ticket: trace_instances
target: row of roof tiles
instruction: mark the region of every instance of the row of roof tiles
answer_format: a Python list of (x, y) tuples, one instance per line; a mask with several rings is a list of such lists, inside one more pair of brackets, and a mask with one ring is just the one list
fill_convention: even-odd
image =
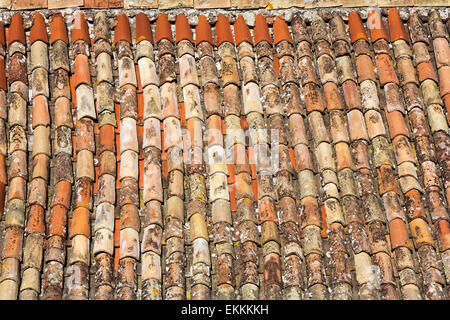
[[(234, 35), (226, 26), (229, 22), (225, 15), (221, 14), (217, 18), (216, 35), (217, 39), (214, 44), (209, 23), (206, 16), (198, 15), (198, 23), (195, 29), (195, 43), (198, 44), (203, 41), (207, 41), (218, 46), (226, 41), (238, 44), (244, 41), (254, 44), (264, 40), (273, 43), (266, 20), (262, 14), (256, 14), (253, 29), (254, 43), (246, 22), (242, 14), (238, 15), (234, 25)], [(397, 9), (391, 8), (388, 13), (387, 26), (390, 34), (386, 33), (385, 26), (377, 9), (370, 10), (367, 18), (367, 22), (370, 34), (370, 40), (374, 42), (379, 39), (394, 41), (401, 39), (409, 42), (409, 38), (403, 25), (403, 21)], [(171, 25), (167, 18), (167, 14), (162, 13), (156, 22), (156, 34), (153, 38), (149, 18), (143, 13), (137, 13), (136, 18), (136, 43), (144, 39), (153, 43), (154, 37), (157, 43), (163, 39), (174, 40)], [(347, 19), (349, 28), (354, 31), (351, 35), (351, 41), (355, 42), (360, 39), (369, 40), (361, 19), (356, 11), (351, 11)], [(194, 41), (193, 35), (189, 21), (184, 14), (178, 14), (175, 24), (176, 43), (184, 39)], [(275, 45), (281, 41), (286, 40), (292, 43), (292, 39), (288, 26), (280, 16), (276, 16), (273, 21), (274, 39)], [(33, 14), (33, 26), (36, 30), (30, 38), (30, 43), (39, 40), (48, 43), (48, 36), (45, 21), (41, 14)], [(80, 27), (71, 27), (72, 42), (80, 39), (84, 39), (90, 42), (89, 28), (83, 14), (76, 18), (74, 24), (81, 23)], [(8, 42), (20, 41), (25, 44), (24, 22), (21, 14), (12, 16), (10, 23), (16, 25)], [(50, 34), (52, 43), (59, 39), (63, 40), (68, 43), (67, 33), (61, 30), (66, 30), (62, 16), (56, 15), (57, 19), (51, 26)], [(132, 43), (130, 27), (123, 27), (117, 33), (121, 36), (115, 36), (114, 44), (119, 37)], [(119, 15), (118, 20), (124, 20), (126, 16)], [(4, 36), (0, 41), (5, 42)]]

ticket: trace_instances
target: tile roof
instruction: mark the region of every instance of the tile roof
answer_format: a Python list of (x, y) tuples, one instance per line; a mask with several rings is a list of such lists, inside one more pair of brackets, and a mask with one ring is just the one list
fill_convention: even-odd
[(95, 11), (15, 13), (0, 23), (0, 246), (2, 265), (0, 276), (0, 299), (431, 299), (447, 299), (450, 295), (450, 229), (448, 203), (450, 199), (450, 55), (448, 18), (435, 9), (337, 10), (292, 11), (290, 16), (265, 11), (231, 12), (195, 16), (167, 13)]

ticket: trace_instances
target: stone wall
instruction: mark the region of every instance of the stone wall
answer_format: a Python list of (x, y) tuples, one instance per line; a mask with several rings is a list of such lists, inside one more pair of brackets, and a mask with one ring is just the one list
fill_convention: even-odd
[(295, 7), (300, 8), (348, 7), (373, 6), (383, 7), (406, 6), (448, 6), (448, 0), (0, 0), (0, 8), (15, 10), (47, 9), (57, 9), (74, 7), (85, 8), (126, 8), (124, 9), (139, 8), (159, 9), (163, 10), (178, 8), (194, 8), (199, 10), (221, 8), (244, 10), (249, 9), (282, 9)]

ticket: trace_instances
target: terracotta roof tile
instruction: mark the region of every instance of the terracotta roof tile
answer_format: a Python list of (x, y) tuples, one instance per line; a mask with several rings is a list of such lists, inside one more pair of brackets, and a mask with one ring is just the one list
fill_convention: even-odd
[(163, 39), (167, 39), (172, 42), (173, 40), (171, 27), (167, 17), (167, 14), (163, 13), (162, 14), (161, 13), (156, 21), (156, 38), (155, 36), (156, 43), (160, 42)]
[(419, 81), (422, 82), (427, 79), (430, 79), (436, 81), (434, 82), (438, 82), (437, 75), (431, 62), (431, 61), (427, 62), (423, 62), (417, 65), (417, 72), (419, 77)]
[(33, 99), (33, 107), (32, 124), (33, 128), (34, 128), (40, 125), (47, 126), (50, 124), (50, 118), (47, 99), (42, 95), (40, 95)]
[(25, 45), (26, 45), (25, 32), (24, 27), (24, 23), (22, 15), (18, 13), (15, 13), (11, 18), (10, 26), (8, 28), (8, 33), (7, 39), (8, 45), (10, 45), (15, 41), (17, 41)]
[(146, 40), (152, 43), (153, 45), (153, 37), (150, 22), (148, 18), (145, 14), (141, 12), (136, 15), (136, 30), (135, 43), (137, 44), (141, 41)]
[(349, 23), (348, 21), (350, 36), (351, 34), (351, 40), (354, 44), (357, 40), (362, 39), (368, 40), (364, 26), (361, 19), (359, 15), (356, 11), (353, 11), (349, 13)]
[(356, 68), (358, 76), (358, 82), (360, 83), (366, 80), (371, 80), (376, 81), (376, 79), (374, 69), (374, 65), (373, 65), (371, 57), (367, 55), (361, 55), (357, 57), (356, 58)]
[(287, 23), (279, 16), (277, 16), (274, 23), (273, 27), (274, 31), (274, 43), (277, 44), (282, 41), (284, 40), (293, 43)]
[(399, 247), (406, 247), (409, 240), (405, 222), (401, 219), (395, 219), (390, 222), (389, 223), (389, 230), (391, 237), (391, 245), (392, 249), (395, 249)]
[(331, 82), (328, 82), (323, 85), (324, 95), (327, 103), (327, 107), (328, 111), (337, 110), (342, 110), (344, 109), (344, 105), (341, 96), (338, 86), (333, 82), (329, 81)]
[(233, 26), (234, 28), (234, 32), (236, 40), (236, 44), (238, 45), (242, 42), (245, 41), (251, 44), (253, 44), (252, 36), (251, 36), (249, 27), (247, 25), (243, 16), (239, 15), (235, 22)]
[(361, 101), (360, 94), (356, 85), (354, 81), (350, 80), (346, 80), (342, 85), (342, 88), (345, 102), (349, 110), (356, 109), (361, 109)]
[(376, 64), (381, 85), (384, 85), (391, 82), (394, 83), (398, 83), (399, 82), (390, 57), (386, 54), (380, 54), (376, 56)]
[(52, 19), (50, 25), (50, 41), (52, 45), (56, 40), (61, 40), (68, 44), (68, 37), (66, 27), (63, 16), (60, 14), (57, 13), (53, 14)]
[(234, 40), (230, 24), (227, 18), (222, 14), (221, 14), (217, 17), (217, 21), (215, 26), (216, 30), (216, 45), (219, 46), (224, 42), (234, 43)]
[(201, 42), (205, 41), (211, 44), (212, 45), (213, 43), (211, 27), (205, 15), (199, 15), (198, 19), (198, 23), (195, 29), (195, 35), (196, 45), (200, 44)]
[(34, 42), (39, 40), (48, 43), (48, 37), (46, 28), (46, 24), (44, 18), (40, 13), (36, 12), (33, 17), (33, 26), (31, 27), (30, 34), (30, 44), (33, 44)]
[(410, 136), (409, 135), (409, 133), (405, 119), (402, 113), (398, 111), (394, 111), (392, 112), (386, 112), (386, 116), (390, 133), (391, 139), (393, 139), (398, 135)]
[(433, 40), (434, 51), (436, 59), (436, 64), (439, 69), (440, 67), (441, 66), (449, 66), (450, 64), (450, 50), (448, 44), (448, 40), (444, 38), (437, 38)]
[(390, 10), (389, 8), (388, 21), (390, 37), (391, 41), (395, 41), (400, 39), (404, 40), (408, 42), (409, 40), (406, 30), (400, 17), (398, 10), (395, 8), (391, 8)]
[(253, 30), (254, 34), (254, 40), (256, 44), (257, 44), (262, 41), (266, 41), (270, 44), (272, 44), (272, 39), (269, 33), (269, 31), (268, 26), (264, 17), (262, 14), (258, 14), (255, 18), (255, 25)]
[(374, 9), (369, 12), (369, 13), (367, 21), (368, 23), (368, 27), (370, 32), (372, 43), (375, 43), (377, 40), (382, 39), (389, 40), (388, 36), (385, 29), (381, 16), (378, 10)]
[[(73, 22), (73, 26), (71, 30), (72, 34), (72, 41), (73, 43), (77, 41), (78, 40), (83, 40), (87, 43), (90, 44), (89, 26), (88, 25), (86, 21), (84, 13), (80, 11), (77, 11)], [(55, 28), (62, 28), (60, 27), (56, 27), (55, 25)], [(62, 40), (62, 36), (60, 36), (61, 38)]]
[(84, 83), (84, 84), (91, 85), (91, 81), (89, 67), (89, 62), (87, 56), (83, 55), (78, 55), (75, 59), (75, 69), (74, 84), (75, 88)]
[(176, 42), (180, 42), (182, 40), (188, 40), (192, 42), (193, 42), (193, 36), (190, 25), (188, 20), (184, 14), (178, 14), (176, 18), (175, 28), (176, 36)]
[(132, 43), (131, 36), (130, 26), (129, 24), (128, 17), (125, 13), (121, 13), (116, 17), (117, 21), (117, 23), (116, 27), (114, 31), (114, 44), (121, 40), (126, 41), (131, 44)]
[(74, 210), (73, 214), (72, 221), (69, 232), (69, 238), (71, 238), (77, 235), (82, 235), (88, 238), (90, 235), (89, 225), (84, 222), (89, 219), (89, 210), (86, 208), (80, 207)]

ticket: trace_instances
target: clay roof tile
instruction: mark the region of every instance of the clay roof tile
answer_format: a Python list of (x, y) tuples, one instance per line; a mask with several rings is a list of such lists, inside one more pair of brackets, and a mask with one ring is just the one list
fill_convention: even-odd
[(280, 16), (276, 16), (274, 24), (273, 26), (274, 34), (274, 40), (275, 44), (277, 44), (282, 41), (287, 41), (291, 43), (293, 43), (289, 28), (286, 22)]
[(251, 44), (253, 44), (252, 36), (251, 35), (250, 30), (244, 19), (242, 15), (239, 15), (235, 22), (233, 26), (234, 28), (234, 32), (236, 40), (237, 45), (245, 41)]
[(17, 41), (25, 45), (26, 45), (26, 40), (25, 36), (24, 23), (22, 15), (18, 13), (17, 13), (12, 16), (10, 25), (8, 29), (8, 45), (12, 44), (13, 42)]
[(36, 41), (42, 41), (46, 43), (48, 43), (48, 37), (45, 20), (43, 16), (38, 12), (37, 11), (34, 15), (33, 20), (33, 26), (31, 27), (30, 34), (30, 44), (32, 44)]
[(38, 125), (42, 125), (46, 126), (50, 124), (49, 112), (48, 107), (47, 98), (43, 95), (39, 95), (33, 99), (32, 120), (32, 124), (33, 128), (37, 127)]
[(271, 39), (269, 31), (268, 26), (264, 17), (262, 14), (258, 14), (255, 18), (255, 26), (253, 31), (254, 33), (254, 37), (255, 43), (258, 43), (262, 41), (266, 41), (272, 44), (272, 39)]
[(398, 11), (396, 8), (392, 8), (389, 10), (388, 19), (389, 30), (391, 41), (395, 41), (401, 39), (402, 39), (408, 42), (409, 41), (407, 33), (402, 20), (401, 19)]
[(198, 23), (195, 29), (195, 31), (196, 45), (197, 45), (202, 42), (205, 41), (211, 44), (212, 45), (213, 43), (211, 27), (205, 15), (199, 15), (198, 19)]
[(163, 13), (161, 14), (160, 14), (156, 22), (156, 43), (157, 43), (164, 39), (168, 39), (169, 41), (173, 42), (173, 38), (172, 33), (171, 26), (168, 20), (167, 14)]
[(136, 15), (136, 31), (135, 40), (136, 44), (140, 42), (141, 41), (146, 40), (152, 43), (153, 45), (153, 39), (151, 27), (150, 22), (147, 16), (143, 13), (140, 13)]
[(182, 40), (188, 40), (192, 42), (193, 42), (193, 36), (190, 25), (188, 20), (184, 14), (178, 14), (176, 18), (175, 28), (176, 32), (176, 42), (180, 42)]
[(50, 41), (53, 45), (53, 43), (58, 40), (61, 40), (68, 44), (68, 37), (66, 25), (64, 21), (64, 19), (61, 13), (55, 13), (52, 18), (52, 20), (50, 24)]
[(222, 14), (221, 13), (218, 17), (217, 22), (215, 26), (216, 30), (217, 46), (220, 46), (222, 43), (227, 42), (234, 43), (234, 42), (232, 31), (228, 19)]
[(116, 17), (117, 21), (117, 24), (114, 31), (114, 44), (121, 40), (126, 41), (131, 44), (132, 43), (131, 36), (130, 26), (127, 15), (125, 13), (121, 13)]
[(76, 42), (78, 40), (83, 40), (90, 44), (89, 26), (88, 25), (83, 12), (79, 11), (78, 11), (75, 16), (72, 27), (72, 42)]
[(373, 9), (373, 10), (369, 12), (368, 19), (368, 24), (371, 36), (372, 43), (380, 39), (384, 39), (388, 41), (389, 41), (389, 39), (387, 34), (380, 14), (377, 10)]
[(368, 40), (364, 26), (359, 15), (356, 11), (353, 11), (349, 13), (348, 20), (348, 24), (352, 43), (353, 43), (360, 39), (364, 39), (368, 41)]

